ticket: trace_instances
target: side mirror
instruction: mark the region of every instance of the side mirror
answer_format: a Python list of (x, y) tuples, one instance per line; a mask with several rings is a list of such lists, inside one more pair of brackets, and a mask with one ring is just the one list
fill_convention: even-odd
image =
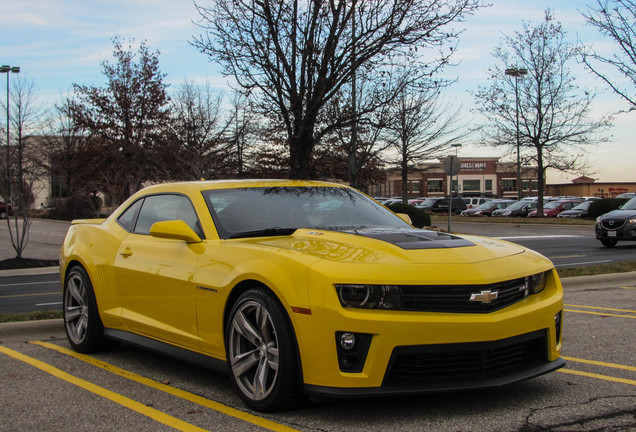
[(412, 221), (409, 215), (408, 214), (400, 213), (396, 213), (399, 217), (410, 225), (412, 225)]
[(202, 241), (200, 237), (182, 220), (169, 220), (167, 221), (161, 221), (153, 224), (150, 229), (150, 235), (154, 237), (168, 239), (182, 240), (188, 243), (198, 243)]

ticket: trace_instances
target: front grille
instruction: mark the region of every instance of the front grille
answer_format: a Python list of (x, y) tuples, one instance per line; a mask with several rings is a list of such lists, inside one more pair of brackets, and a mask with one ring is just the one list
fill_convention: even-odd
[(450, 344), (396, 347), (392, 354), (383, 385), (390, 386), (418, 387), (440, 383), (465, 382), (495, 378), (534, 366), (547, 360), (546, 331), (540, 331), (497, 341), (459, 344)]
[[(435, 312), (466, 313), (466, 312), (485, 313), (497, 310), (508, 306), (526, 297), (527, 293), (524, 277), (503, 282), (490, 284), (458, 285), (405, 285), (399, 286), (403, 301), (403, 310), (412, 311)], [(469, 301), (473, 293), (479, 295), (483, 291), (497, 292), (497, 298), (488, 303), (476, 301)]]
[(601, 224), (605, 229), (614, 230), (622, 228), (625, 223), (625, 220), (621, 219), (603, 219), (605, 220), (601, 220)]

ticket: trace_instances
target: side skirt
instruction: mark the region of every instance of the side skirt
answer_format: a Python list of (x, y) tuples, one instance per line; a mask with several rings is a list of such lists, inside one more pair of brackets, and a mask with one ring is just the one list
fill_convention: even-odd
[(229, 375), (229, 370), (227, 362), (182, 348), (177, 347), (160, 341), (136, 334), (120, 330), (105, 328), (103, 336), (116, 340), (143, 348), (206, 368)]

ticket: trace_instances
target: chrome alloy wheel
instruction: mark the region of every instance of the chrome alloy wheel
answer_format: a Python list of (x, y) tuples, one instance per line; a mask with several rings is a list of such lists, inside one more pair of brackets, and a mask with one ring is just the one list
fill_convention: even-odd
[(263, 400), (271, 393), (277, 383), (279, 364), (279, 345), (274, 324), (271, 316), (267, 309), (259, 302), (254, 300), (249, 300), (240, 306), (232, 318), (228, 341), (228, 352), (232, 373), (239, 388), (245, 396), (255, 401)]
[(68, 336), (76, 344), (81, 344), (86, 337), (89, 322), (88, 305), (88, 296), (85, 283), (81, 275), (77, 273), (72, 273), (66, 281), (66, 287), (64, 295), (64, 318)]

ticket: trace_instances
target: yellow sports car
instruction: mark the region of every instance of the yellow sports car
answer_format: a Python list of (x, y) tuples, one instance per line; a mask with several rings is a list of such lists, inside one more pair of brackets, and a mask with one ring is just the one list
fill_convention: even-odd
[(228, 372), (241, 398), (250, 407), (263, 411), (286, 408), (308, 394), (331, 397), (404, 394), (498, 386), (544, 374), (563, 366), (561, 350), (562, 286), (552, 263), (539, 254), (510, 243), (474, 236), (461, 236), (416, 229), (400, 217), (354, 189), (337, 184), (306, 181), (241, 181), (166, 183), (145, 188), (126, 201), (107, 219), (74, 221), (63, 243), (60, 260), (66, 329), (70, 345), (81, 353), (113, 348), (120, 340)]

